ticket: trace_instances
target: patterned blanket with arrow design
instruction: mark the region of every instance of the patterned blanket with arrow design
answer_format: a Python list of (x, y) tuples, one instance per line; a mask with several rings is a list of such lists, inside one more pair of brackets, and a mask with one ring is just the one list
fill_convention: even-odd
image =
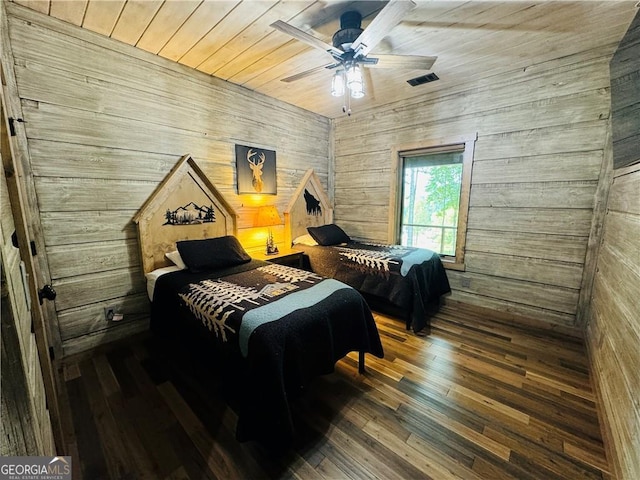
[(237, 436), (240, 441), (254, 439), (288, 441), (293, 437), (294, 427), (289, 410), (289, 399), (301, 391), (310, 379), (318, 375), (332, 372), (337, 361), (351, 351), (367, 352), (382, 357), (383, 351), (376, 325), (365, 301), (356, 290), (341, 282), (299, 269), (255, 260), (249, 263), (221, 271), (201, 273), (176, 272), (160, 277), (156, 284), (152, 309), (151, 327), (156, 334), (171, 342), (180, 342), (201, 352), (209, 350), (216, 361), (224, 363), (225, 389), (235, 400), (238, 415)]
[(438, 255), (431, 250), (397, 245), (389, 245), (359, 242), (352, 242), (338, 246), (317, 246), (295, 245), (294, 248), (303, 250), (309, 259), (311, 270), (323, 276), (333, 278), (349, 285), (361, 292), (377, 299), (381, 299), (407, 312), (409, 325), (415, 332), (429, 333), (429, 312), (437, 309), (441, 296), (450, 292), (450, 287), (444, 267)]

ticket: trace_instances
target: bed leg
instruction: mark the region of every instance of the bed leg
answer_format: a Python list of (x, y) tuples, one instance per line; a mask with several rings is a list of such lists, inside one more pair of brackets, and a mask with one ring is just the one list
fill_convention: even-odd
[(360, 374), (366, 373), (365, 372), (365, 353), (364, 351), (360, 351), (359, 353), (359, 357), (358, 370)]

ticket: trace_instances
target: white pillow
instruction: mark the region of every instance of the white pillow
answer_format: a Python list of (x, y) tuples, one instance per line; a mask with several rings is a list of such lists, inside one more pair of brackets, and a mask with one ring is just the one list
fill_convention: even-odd
[(187, 266), (186, 265), (182, 259), (178, 250), (173, 251), (165, 253), (166, 258), (168, 259), (178, 267), (183, 270), (187, 268)]
[(147, 281), (147, 292), (150, 300), (153, 301), (153, 297), (155, 286), (156, 280), (161, 276), (165, 274), (173, 272), (182, 270), (177, 266), (173, 266), (163, 267), (152, 271), (145, 274)]
[(300, 244), (310, 246), (315, 246), (319, 244), (308, 234), (304, 234), (304, 235), (299, 236), (293, 240), (292, 244)]

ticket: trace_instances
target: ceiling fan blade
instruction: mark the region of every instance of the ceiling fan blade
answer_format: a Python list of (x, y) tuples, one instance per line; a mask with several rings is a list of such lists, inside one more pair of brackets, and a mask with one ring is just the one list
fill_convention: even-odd
[(351, 45), (351, 49), (356, 52), (356, 56), (366, 56), (397, 24), (401, 22), (405, 15), (416, 7), (416, 3), (411, 0), (391, 0), (378, 14), (366, 28)]
[(291, 36), (296, 39), (305, 43), (313, 47), (327, 52), (337, 59), (341, 57), (344, 52), (329, 44), (289, 24), (280, 20), (273, 22), (270, 26), (278, 30)]
[(430, 70), (437, 58), (436, 56), (399, 55), (385, 54), (372, 54), (372, 56), (368, 57), (371, 61), (377, 58), (378, 63), (364, 63), (363, 65), (369, 68), (392, 68), (418, 70)]
[(339, 64), (332, 64), (322, 65), (293, 75), (280, 80), (283, 82), (289, 83), (306, 77), (319, 71), (326, 69), (330, 69), (339, 66)]

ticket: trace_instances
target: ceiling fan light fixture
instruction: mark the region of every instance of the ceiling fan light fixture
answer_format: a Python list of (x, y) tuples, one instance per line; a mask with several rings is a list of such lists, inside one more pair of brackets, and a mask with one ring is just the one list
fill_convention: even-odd
[(350, 115), (350, 98), (358, 99), (365, 96), (363, 76), (359, 66), (382, 68), (396, 68), (410, 70), (430, 70), (436, 58), (418, 55), (377, 54), (373, 57), (368, 56), (373, 50), (406, 15), (418, 5), (412, 0), (389, 0), (386, 4), (375, 16), (366, 28), (362, 30), (362, 14), (356, 10), (344, 11), (340, 17), (340, 29), (334, 33), (331, 44), (281, 20), (271, 23), (272, 27), (316, 49), (323, 51), (332, 58), (333, 63), (308, 69), (304, 72), (281, 79), (284, 83), (294, 81), (323, 69), (332, 69), (340, 67), (342, 71), (333, 76), (331, 90), (333, 96), (346, 98), (343, 102), (343, 111)]
[(364, 96), (363, 79), (361, 68), (356, 64), (354, 64), (347, 67), (346, 74), (346, 82), (350, 92), (352, 98), (361, 98)]
[(335, 72), (335, 73), (332, 79), (331, 88), (331, 92), (332, 96), (336, 97), (340, 97), (344, 95), (345, 91), (345, 85), (344, 70), (339, 70)]
[(358, 83), (352, 83), (352, 85), (350, 88), (350, 93), (351, 97), (356, 99), (361, 98), (365, 95), (362, 82)]
[(351, 89), (353, 85), (358, 83), (362, 84), (363, 80), (362, 73), (360, 67), (356, 64), (352, 64), (347, 67), (346, 72), (347, 86)]

